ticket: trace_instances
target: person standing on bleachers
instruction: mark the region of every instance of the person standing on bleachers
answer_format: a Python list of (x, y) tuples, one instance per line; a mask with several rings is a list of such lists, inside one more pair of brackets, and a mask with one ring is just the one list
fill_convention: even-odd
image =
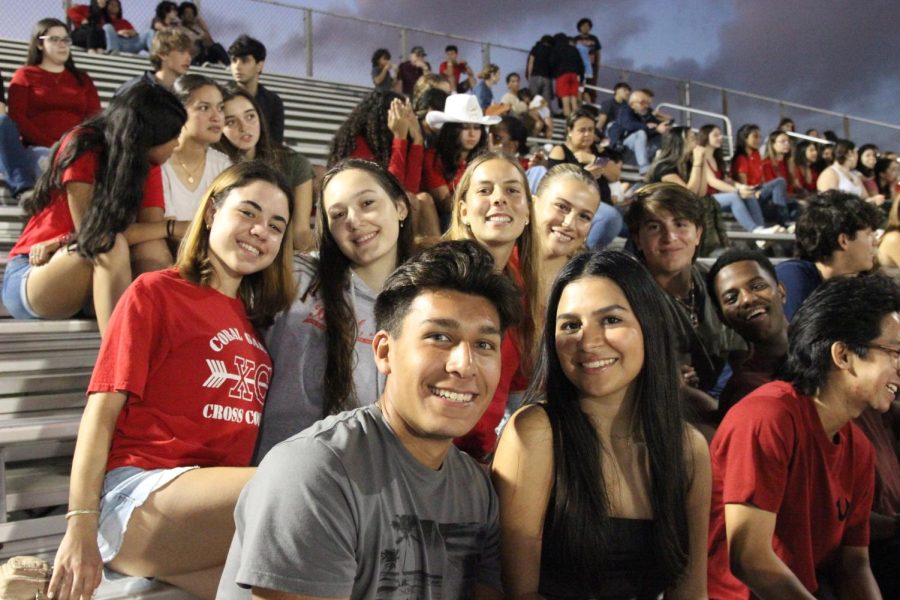
[(402, 85), (402, 92), (408, 97), (412, 99), (416, 83), (422, 75), (433, 72), (430, 65), (425, 59), (426, 53), (422, 46), (414, 46), (410, 52), (409, 60), (399, 63), (397, 77), (400, 81)]
[(62, 137), (63, 133), (99, 112), (101, 107), (98, 93), (90, 77), (75, 66), (71, 53), (72, 40), (67, 25), (55, 18), (46, 18), (39, 21), (33, 29), (25, 65), (16, 71), (8, 88), (9, 114), (15, 122), (26, 146), (49, 148)]
[(263, 70), (267, 52), (265, 46), (259, 41), (247, 35), (240, 35), (228, 49), (231, 71), (234, 81), (251, 93), (262, 111), (267, 122), (271, 139), (276, 145), (284, 142), (285, 115), (283, 102), (278, 94), (267, 89), (258, 81)]
[(153, 69), (146, 71), (141, 75), (125, 82), (116, 90), (115, 95), (120, 95), (139, 81), (144, 81), (152, 85), (158, 85), (172, 92), (176, 78), (187, 73), (191, 65), (191, 42), (189, 37), (179, 29), (168, 28), (157, 32), (151, 44), (151, 51), (149, 59)]
[(548, 104), (554, 99), (550, 62), (553, 39), (550, 35), (543, 35), (531, 50), (528, 56), (526, 70), (526, 76), (529, 90), (536, 96), (542, 96)]

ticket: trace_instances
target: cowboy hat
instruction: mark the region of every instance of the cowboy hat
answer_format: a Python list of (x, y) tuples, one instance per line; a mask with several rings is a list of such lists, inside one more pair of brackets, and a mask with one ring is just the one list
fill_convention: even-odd
[(425, 119), (427, 124), (434, 129), (439, 129), (446, 123), (467, 123), (485, 125), (491, 125), (499, 123), (502, 119), (498, 116), (485, 116), (475, 96), (470, 94), (454, 94), (447, 97), (444, 111), (432, 111), (428, 112)]

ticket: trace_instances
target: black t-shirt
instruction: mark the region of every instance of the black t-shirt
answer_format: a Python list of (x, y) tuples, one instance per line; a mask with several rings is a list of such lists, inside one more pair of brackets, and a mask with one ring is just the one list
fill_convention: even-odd
[(531, 74), (533, 76), (538, 76), (547, 78), (551, 77), (550, 62), (551, 46), (539, 42), (531, 50), (530, 55), (534, 57)]
[(575, 37), (576, 44), (588, 46), (592, 62), (596, 63), (596, 51), (603, 49), (599, 39), (591, 33), (587, 34), (580, 34)]

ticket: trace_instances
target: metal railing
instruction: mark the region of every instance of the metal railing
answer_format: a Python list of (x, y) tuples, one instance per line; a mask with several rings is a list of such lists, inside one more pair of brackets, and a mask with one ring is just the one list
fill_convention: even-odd
[[(369, 57), (376, 48), (383, 47), (394, 53), (394, 62), (405, 61), (409, 48), (420, 44), (430, 51), (435, 71), (444, 46), (451, 43), (459, 46), (460, 56), (474, 63), (497, 63), (504, 74), (524, 71), (529, 49), (479, 40), (459, 35), (307, 7), (280, 0), (201, 0), (196, 2), (214, 35), (226, 47), (238, 33), (247, 33), (264, 41), (270, 51), (265, 67), (270, 71), (360, 85), (371, 85)], [(655, 90), (658, 102), (665, 102), (721, 114), (739, 122), (756, 122), (773, 127), (790, 110), (795, 121), (803, 121), (802, 129), (810, 127), (839, 130), (846, 137), (891, 147), (896, 146), (900, 125), (701, 82), (604, 64), (598, 74), (606, 86), (623, 79), (635, 87), (647, 87)], [(35, 0), (25, 3), (2, 0), (4, 7), (0, 33), (25, 39), (32, 24), (40, 17), (55, 14), (70, 4), (69, 0)], [(147, 28), (157, 0), (128, 0), (125, 16), (140, 30)], [(685, 124), (692, 125), (689, 112)]]
[[(724, 125), (724, 134), (723, 141), (728, 142), (723, 145), (723, 156), (725, 160), (730, 160), (733, 154), (734, 142), (732, 124), (730, 119), (727, 115), (671, 103), (661, 103), (656, 106), (658, 111), (664, 107), (674, 109), (688, 115), (695, 114), (705, 116), (717, 120), (721, 120)], [(685, 122), (690, 123), (689, 118)]]

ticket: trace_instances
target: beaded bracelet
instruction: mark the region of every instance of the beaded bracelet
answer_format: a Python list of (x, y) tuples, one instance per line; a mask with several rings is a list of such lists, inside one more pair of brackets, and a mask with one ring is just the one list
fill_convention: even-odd
[(95, 509), (75, 509), (67, 512), (65, 516), (66, 521), (72, 517), (80, 515), (99, 515), (101, 510)]

